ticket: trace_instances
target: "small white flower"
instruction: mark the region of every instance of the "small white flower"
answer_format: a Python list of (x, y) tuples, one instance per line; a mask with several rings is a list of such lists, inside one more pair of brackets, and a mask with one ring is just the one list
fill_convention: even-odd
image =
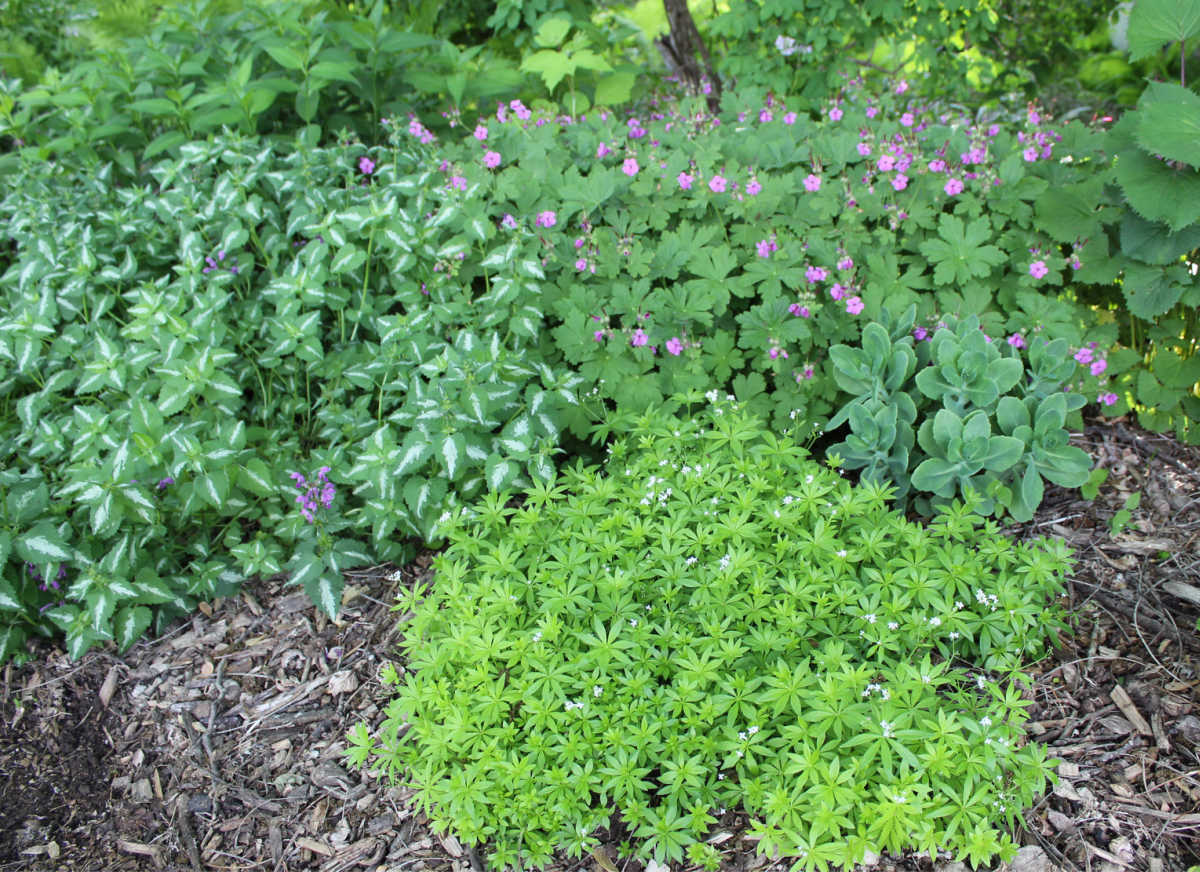
[(841, 549), (836, 552), (836, 556), (840, 558), (845, 558), (848, 553), (846, 549)]
[(960, 601), (956, 601), (954, 605), (955, 610), (958, 611), (962, 610), (966, 606)]
[(878, 618), (874, 613), (864, 615), (864, 619), (870, 624), (874, 624)]
[(899, 623), (895, 621), (889, 621), (887, 625), (889, 630), (896, 631), (899, 627)]
[(880, 724), (882, 731), (883, 737), (894, 737), (894, 725), (886, 720), (881, 720)]
[(986, 727), (991, 726), (992, 722), (989, 716), (984, 716), (980, 721), (981, 726)]
[(718, 773), (717, 777), (719, 781), (720, 780), (724, 780), (725, 778), (725, 774), (723, 773)]
[(886, 688), (881, 688), (880, 691), (881, 698), (886, 701), (890, 699), (890, 691)]
[(542, 633), (540, 630), (535, 632), (532, 636), (532, 641), (536, 643), (540, 641), (542, 637)]
[(630, 619), (630, 626), (634, 628), (638, 627), (638, 623), (637, 619)]
[(930, 626), (935, 628), (941, 625), (941, 621), (940, 617), (936, 616), (929, 618), (928, 622)]
[(781, 514), (780, 510), (777, 509), (773, 511), (773, 516), (777, 519), (781, 519)]
[(593, 696), (597, 698), (601, 696), (603, 692), (603, 688), (599, 685), (593, 686)]
[(688, 557), (685, 561), (686, 566), (692, 566), (699, 560), (695, 555)]
[(747, 737), (747, 733), (744, 731), (739, 731), (738, 736), (739, 741), (746, 741)]
[(749, 735), (753, 735), (759, 732), (759, 727), (755, 725), (749, 727), (748, 731)]
[(960, 633), (956, 631), (952, 631), (949, 635), (950, 640), (956, 640), (960, 637)]
[(985, 688), (987, 683), (986, 678), (981, 675), (976, 677), (976, 682), (977, 688), (981, 690)]

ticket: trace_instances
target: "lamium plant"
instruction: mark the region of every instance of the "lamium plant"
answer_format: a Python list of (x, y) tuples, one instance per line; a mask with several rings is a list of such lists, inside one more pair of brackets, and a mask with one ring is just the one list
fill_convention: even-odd
[(714, 392), (679, 396), (640, 417), (610, 448), (603, 468), (575, 465), (519, 494), (495, 493), (442, 519), (448, 548), (435, 559), (432, 581), (403, 594), (397, 609), (405, 615), (402, 663), (382, 669), (397, 694), (377, 731), (361, 723), (350, 732), (349, 758), (414, 786), (416, 804), (435, 824), (470, 845), (485, 845), (493, 868), (542, 866), (557, 849), (577, 858), (613, 835), (644, 860), (710, 862), (702, 842), (736, 808), (749, 815), (761, 852), (795, 857), (795, 869), (847, 868), (870, 852), (945, 849), (974, 863), (1015, 852), (1008, 832), (1051, 773), (1043, 747), (1024, 742), (1021, 660), (1042, 653), (1062, 623), (1053, 602), (1070, 559), (1061, 541), (1013, 542), (962, 503), (949, 506), (928, 527), (908, 520), (889, 505), (889, 487), (870, 482), (854, 486), (736, 403)]

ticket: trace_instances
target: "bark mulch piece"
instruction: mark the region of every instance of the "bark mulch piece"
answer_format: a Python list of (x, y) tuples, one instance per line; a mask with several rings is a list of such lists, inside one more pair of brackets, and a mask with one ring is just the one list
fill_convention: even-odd
[[(378, 567), (348, 577), (348, 603), (335, 623), (317, 614), (304, 593), (275, 579), (247, 585), (240, 596), (211, 604), (161, 638), (140, 643), (122, 657), (101, 649), (72, 664), (61, 651), (44, 651), (37, 661), (3, 670), (0, 706), (0, 872), (23, 870), (297, 870), (395, 872), (426, 869), (481, 872), (479, 857), (449, 836), (439, 837), (407, 806), (407, 792), (344, 765), (345, 731), (361, 720), (377, 726), (390, 697), (376, 678), (383, 661), (395, 656), (399, 630), (391, 605), (398, 587), (429, 576), (429, 554), (409, 568)], [(1075, 625), (1059, 651), (1031, 669), (1029, 732), (1060, 760), (1058, 785), (1025, 815), (1028, 827), (1013, 871), (1180, 872), (1200, 862), (1200, 478), (1200, 451), (1121, 422), (1092, 424), (1078, 440), (1110, 474), (1096, 501), (1081, 501), (1077, 492), (1051, 489), (1035, 521), (1010, 530), (1016, 536), (1059, 535), (1075, 548), (1078, 561), (1066, 592)], [(728, 813), (713, 836), (728, 872), (788, 867), (756, 856), (742, 816)], [(554, 872), (639, 872), (641, 864), (616, 859), (616, 840), (592, 856), (553, 863)], [(964, 870), (945, 858), (884, 856), (873, 864), (877, 870)], [(1114, 535), (1109, 521), (1135, 491), (1144, 495), (1130, 522)]]

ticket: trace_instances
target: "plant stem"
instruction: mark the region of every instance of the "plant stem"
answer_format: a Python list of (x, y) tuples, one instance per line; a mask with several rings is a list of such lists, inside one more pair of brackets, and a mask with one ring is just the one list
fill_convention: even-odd
[[(351, 343), (355, 340), (357, 332), (362, 320), (365, 307), (365, 303), (367, 294), (371, 260), (375, 232), (373, 227), (368, 242), (367, 255), (364, 264), (364, 271), (359, 310), (350, 338)], [(344, 341), (344, 330), (343, 332), (343, 343)]]

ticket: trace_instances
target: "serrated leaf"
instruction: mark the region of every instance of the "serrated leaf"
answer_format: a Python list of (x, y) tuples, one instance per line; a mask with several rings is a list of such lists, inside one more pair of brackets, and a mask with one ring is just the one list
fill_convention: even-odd
[(1130, 13), (1128, 32), (1130, 59), (1135, 62), (1154, 54), (1167, 42), (1179, 42), (1200, 34), (1200, 0), (1136, 0)]
[(1137, 149), (1127, 149), (1117, 156), (1116, 177), (1129, 203), (1139, 215), (1148, 220), (1165, 223), (1172, 232), (1178, 232), (1200, 219), (1200, 173), (1189, 168), (1173, 169), (1161, 161)]
[(150, 609), (140, 605), (122, 607), (117, 613), (114, 622), (114, 638), (120, 653), (124, 653), (140, 638), (151, 623), (152, 615)]
[(1139, 101), (1138, 118), (1135, 137), (1139, 145), (1152, 155), (1158, 155), (1200, 168), (1200, 96), (1178, 84), (1158, 82), (1149, 85)]
[(341, 574), (326, 570), (304, 579), (304, 588), (310, 599), (330, 618), (335, 618), (340, 610), (344, 582)]
[(363, 264), (366, 259), (366, 253), (351, 242), (342, 246), (329, 266), (332, 273), (341, 273), (353, 271)]
[(406, 438), (399, 461), (392, 473), (397, 478), (411, 474), (422, 466), (427, 459), (433, 454), (432, 445), (416, 431), (412, 431)]
[(67, 545), (49, 523), (43, 523), (17, 539), (17, 553), (23, 560), (39, 565), (63, 562), (71, 559), (72, 554)]
[(1179, 300), (1184, 290), (1183, 286), (1172, 281), (1167, 270), (1161, 267), (1136, 265), (1126, 271), (1122, 284), (1122, 291), (1129, 311), (1134, 315), (1145, 320), (1152, 320), (1170, 310)]
[(237, 480), (243, 487), (263, 497), (270, 497), (276, 494), (278, 489), (272, 482), (270, 472), (264, 461), (259, 458), (252, 458), (238, 469)]

